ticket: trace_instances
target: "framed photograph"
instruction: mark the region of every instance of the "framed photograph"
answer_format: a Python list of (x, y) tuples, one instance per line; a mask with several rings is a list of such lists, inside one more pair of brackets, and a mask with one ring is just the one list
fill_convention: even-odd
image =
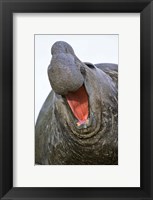
[[(44, 165), (118, 165), (118, 160), (118, 86), (118, 35), (96, 35), (98, 34), (89, 35), (85, 34), (81, 35), (61, 35), (35, 35), (35, 119), (36, 123), (35, 128), (35, 164)], [(89, 62), (82, 62), (81, 58)], [(96, 56), (94, 52), (97, 48)], [(49, 60), (49, 65), (45, 61)], [(93, 64), (95, 60), (98, 64)], [(46, 67), (44, 67), (44, 63), (46, 63)], [(100, 62), (102, 58), (103, 63)], [(46, 150), (44, 146), (48, 147)]]
[(118, 198), (125, 199), (129, 198), (136, 199), (152, 199), (153, 165), (152, 135), (153, 91), (152, 86), (153, 72), (152, 68), (153, 62), (152, 58), (153, 48), (153, 2), (144, 0), (134, 1), (118, 1), (114, 0), (106, 1), (74, 1), (30, 0), (0, 0), (0, 7), (0, 81), (0, 113), (1, 117), (0, 124), (1, 129), (0, 136), (0, 199), (62, 199), (66, 198), (77, 199), (104, 199), (108, 198), (113, 199)]

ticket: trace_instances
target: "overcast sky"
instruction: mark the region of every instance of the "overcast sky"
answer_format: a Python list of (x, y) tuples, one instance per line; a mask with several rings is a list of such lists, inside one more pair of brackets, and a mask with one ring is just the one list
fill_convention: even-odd
[(51, 48), (53, 44), (57, 41), (64, 41), (70, 44), (74, 50), (76, 55), (81, 61), (86, 62), (90, 62), (94, 64), (99, 63), (114, 63), (118, 64), (118, 44), (119, 40), (118, 35), (35, 35), (35, 121), (36, 121), (40, 110), (51, 89), (51, 87), (48, 79), (47, 70), (49, 64), (51, 59)]

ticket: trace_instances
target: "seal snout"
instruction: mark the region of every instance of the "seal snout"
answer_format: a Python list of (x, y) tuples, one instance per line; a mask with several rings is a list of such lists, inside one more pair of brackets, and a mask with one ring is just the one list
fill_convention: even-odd
[(83, 85), (84, 79), (81, 73), (80, 69), (77, 65), (77, 61), (76, 63), (77, 58), (75, 55), (73, 50), (71, 46), (65, 42), (61, 42), (60, 40), (60, 42), (56, 42), (52, 47), (51, 51), (52, 53), (52, 57), (51, 62), (48, 68), (48, 75), (51, 86), (55, 93), (56, 92), (58, 94), (63, 95), (67, 94), (69, 92), (76, 91), (77, 90)]
[(73, 48), (67, 43), (63, 41), (58, 41), (54, 43), (51, 49), (51, 54), (53, 55), (61, 53), (68, 53), (74, 55), (75, 55), (74, 52)]

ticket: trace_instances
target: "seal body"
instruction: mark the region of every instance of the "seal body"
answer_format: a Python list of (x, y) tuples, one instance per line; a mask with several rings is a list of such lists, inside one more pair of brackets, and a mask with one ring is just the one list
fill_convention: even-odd
[(37, 164), (58, 165), (118, 165), (118, 96), (117, 79), (118, 72), (117, 65), (113, 64), (100, 64), (94, 65), (90, 63), (84, 63), (78, 59), (70, 45), (61, 41), (55, 43), (52, 48), (52, 59), (48, 69), (48, 74), (51, 85), (53, 89), (48, 96), (40, 112), (36, 123), (35, 134), (35, 161)]

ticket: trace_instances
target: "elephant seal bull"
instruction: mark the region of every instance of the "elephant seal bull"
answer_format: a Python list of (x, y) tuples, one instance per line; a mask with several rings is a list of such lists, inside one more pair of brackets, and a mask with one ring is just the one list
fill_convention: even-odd
[(48, 76), (52, 89), (41, 109), (36, 123), (35, 132), (35, 161), (37, 164), (50, 165), (114, 165), (118, 164), (118, 96), (117, 79), (118, 69), (116, 64), (100, 64), (94, 65), (90, 63), (83, 63), (75, 54), (71, 46), (67, 43), (62, 41), (57, 41), (51, 48), (52, 59), (48, 68)]

